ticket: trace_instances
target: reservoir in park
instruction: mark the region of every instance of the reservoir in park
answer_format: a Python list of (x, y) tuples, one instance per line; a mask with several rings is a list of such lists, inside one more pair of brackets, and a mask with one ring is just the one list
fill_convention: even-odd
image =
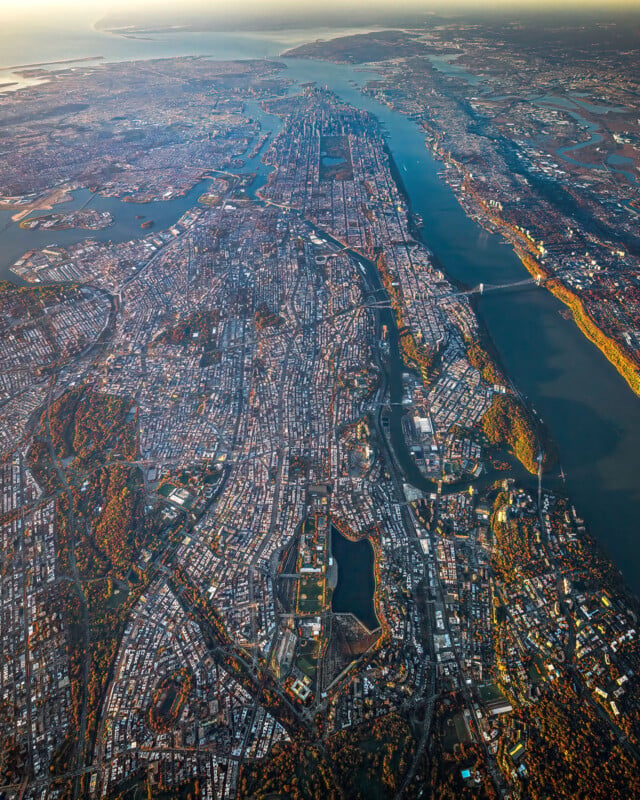
[(331, 547), (333, 556), (338, 568), (337, 584), (333, 592), (332, 609), (333, 613), (351, 613), (371, 632), (380, 625), (375, 613), (374, 601), (375, 587), (374, 552), (371, 544), (366, 538), (355, 542), (343, 536), (336, 528), (332, 526)]

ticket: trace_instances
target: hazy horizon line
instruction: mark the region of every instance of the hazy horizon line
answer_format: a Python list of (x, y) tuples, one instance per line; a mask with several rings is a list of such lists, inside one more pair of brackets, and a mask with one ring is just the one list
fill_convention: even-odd
[(322, 25), (369, 24), (373, 26), (395, 22), (395, 26), (437, 17), (446, 20), (465, 18), (517, 20), (522, 17), (530, 19), (553, 18), (577, 19), (584, 21), (613, 19), (619, 16), (640, 16), (639, 0), (616, 0), (615, 4), (602, 5), (601, 0), (566, 0), (560, 5), (549, 0), (494, 0), (489, 4), (471, 0), (435, 0), (426, 5), (420, 0), (406, 0), (391, 10), (386, 0), (355, 0), (346, 4), (340, 0), (325, 0), (320, 8), (301, 8), (297, 0), (236, 0), (232, 9), (212, 9), (206, 0), (186, 0), (177, 7), (175, 1), (136, 0), (23, 0), (3, 12), (4, 21), (45, 22), (64, 23), (66, 13), (71, 12), (100, 29), (129, 25), (196, 25), (211, 24), (224, 25), (246, 23), (264, 25), (271, 22), (278, 29), (288, 22), (297, 26), (300, 22)]

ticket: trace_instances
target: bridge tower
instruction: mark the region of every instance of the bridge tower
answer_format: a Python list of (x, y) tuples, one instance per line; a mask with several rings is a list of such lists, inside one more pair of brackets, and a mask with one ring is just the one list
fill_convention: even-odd
[(484, 291), (484, 283), (481, 282), (479, 285), (479, 293), (482, 295)]

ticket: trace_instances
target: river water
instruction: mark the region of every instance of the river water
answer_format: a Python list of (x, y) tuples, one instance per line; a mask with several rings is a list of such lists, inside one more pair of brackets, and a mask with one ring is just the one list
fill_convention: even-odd
[[(117, 243), (144, 236), (171, 227), (185, 211), (196, 203), (199, 196), (206, 191), (209, 181), (205, 180), (200, 182), (182, 197), (169, 200), (141, 204), (125, 202), (119, 198), (103, 197), (84, 188), (73, 192), (71, 200), (57, 205), (50, 211), (37, 211), (30, 214), (29, 218), (52, 213), (65, 213), (82, 208), (89, 208), (98, 211), (109, 211), (114, 218), (114, 225), (97, 231), (74, 229), (58, 231), (44, 230), (24, 230), (12, 218), (16, 210), (0, 210), (0, 278), (15, 280), (9, 269), (27, 250), (42, 248), (52, 244), (67, 246), (90, 238), (102, 242), (111, 241)], [(152, 229), (142, 229), (141, 224), (146, 220), (154, 221)]]
[(562, 108), (579, 123), (589, 136), (588, 140), (572, 145), (561, 147), (556, 150), (556, 154), (561, 158), (583, 167), (587, 167), (597, 170), (607, 169), (623, 175), (632, 183), (640, 185), (636, 174), (631, 171), (635, 168), (632, 159), (610, 152), (605, 159), (606, 165), (589, 163), (579, 158), (579, 151), (587, 147), (600, 144), (603, 140), (599, 125), (585, 118), (579, 111), (585, 110), (596, 115), (601, 115), (609, 113), (626, 112), (625, 108), (621, 106), (615, 106), (595, 105), (580, 99), (580, 95), (573, 95), (569, 98), (550, 96), (529, 99), (537, 105), (547, 108)]
[[(632, 589), (640, 594), (639, 524), (640, 506), (640, 402), (600, 352), (561, 313), (564, 307), (542, 288), (532, 288), (483, 294), (478, 304), (478, 313), (511, 379), (545, 420), (558, 444), (568, 492), (593, 533), (623, 573)], [(362, 93), (360, 88), (373, 73), (351, 67), (320, 62), (285, 59), (289, 74), (299, 82), (314, 81), (333, 90), (342, 99), (373, 114), (379, 119), (412, 207), (424, 219), (423, 238), (446, 273), (455, 280), (469, 285), (515, 282), (528, 275), (514, 252), (499, 236), (489, 234), (464, 214), (452, 191), (438, 175), (443, 166), (425, 149), (423, 133), (417, 124)], [(197, 198), (204, 187), (195, 187), (187, 196), (152, 208), (96, 198), (91, 200), (92, 208), (112, 210), (117, 225), (93, 236), (114, 240), (144, 233), (129, 215), (143, 214), (156, 221), (155, 231), (175, 221)], [(28, 234), (7, 221), (11, 215), (0, 211), (0, 252), (22, 254)], [(202, 41), (179, 34), (165, 55), (208, 52)], [(47, 242), (67, 243), (87, 235), (68, 231), (46, 234)], [(265, 129), (275, 132), (280, 128), (275, 118), (250, 108), (247, 113), (260, 119)], [(248, 57), (245, 39), (235, 51), (230, 47), (218, 57)], [(273, 55), (283, 44), (275, 38), (260, 55)], [(269, 169), (260, 166), (258, 184), (264, 182)], [(88, 198), (80, 192), (73, 201), (81, 205)], [(549, 485), (558, 486), (558, 476), (546, 476)], [(28, 248), (40, 243), (30, 231)], [(76, 55), (99, 55), (79, 48)], [(67, 57), (47, 51), (47, 58)], [(6, 267), (9, 257), (3, 257), (0, 267)], [(318, 38), (307, 31), (306, 40)], [(255, 162), (244, 167), (255, 170)]]
[[(549, 426), (558, 446), (569, 494), (589, 528), (619, 568), (636, 594), (640, 593), (640, 402), (610, 363), (563, 314), (565, 307), (544, 289), (537, 287), (483, 294), (476, 308), (511, 379)], [(514, 283), (529, 275), (516, 255), (501, 237), (487, 233), (464, 212), (447, 183), (437, 175), (443, 166), (425, 148), (423, 133), (416, 123), (363, 94), (359, 88), (372, 74), (349, 67), (318, 62), (286, 60), (294, 76), (302, 82), (314, 80), (336, 92), (342, 99), (375, 115), (381, 124), (413, 210), (424, 219), (423, 238), (448, 276), (467, 285)], [(558, 487), (562, 481), (553, 474), (544, 479), (549, 486)]]
[[(91, 231), (76, 229), (58, 231), (46, 230), (26, 230), (11, 219), (17, 210), (0, 210), (0, 279), (20, 282), (9, 269), (26, 251), (54, 245), (67, 246), (89, 239), (104, 242), (118, 243), (146, 236), (170, 228), (186, 211), (197, 203), (200, 196), (207, 191), (211, 180), (205, 178), (197, 183), (183, 196), (164, 201), (157, 201), (146, 203), (131, 203), (118, 198), (101, 196), (86, 189), (75, 190), (69, 201), (56, 205), (52, 211), (37, 211), (30, 213), (29, 218), (51, 213), (64, 213), (85, 208), (110, 212), (115, 224), (101, 230)], [(250, 142), (247, 152), (252, 153), (258, 140), (265, 133), (271, 133), (270, 137), (252, 158), (245, 158), (243, 166), (232, 170), (237, 173), (256, 173), (256, 178), (252, 185), (253, 192), (266, 182), (270, 168), (262, 164), (261, 157), (269, 146), (271, 138), (279, 132), (282, 126), (281, 119), (262, 110), (257, 103), (252, 101), (245, 105), (245, 115), (259, 121), (261, 128), (255, 141)], [(153, 221), (152, 229), (142, 229), (141, 224), (146, 221)]]

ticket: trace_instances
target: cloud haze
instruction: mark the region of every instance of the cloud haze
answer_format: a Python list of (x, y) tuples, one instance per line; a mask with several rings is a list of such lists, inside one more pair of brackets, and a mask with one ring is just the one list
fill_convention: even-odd
[(174, 0), (4, 0), (0, 21), (16, 19), (48, 19), (60, 21), (68, 14), (76, 14), (84, 18), (100, 19), (105, 16), (139, 18), (165, 23), (194, 17), (216, 19), (248, 17), (271, 18), (333, 15), (367, 17), (392, 17), (394, 13), (406, 14), (410, 13), (419, 14), (433, 11), (444, 14), (462, 11), (470, 12), (571, 11), (612, 11), (616, 9), (638, 10), (638, 0), (620, 0), (604, 4), (599, 0), (563, 0), (559, 3), (552, 0), (402, 0), (391, 8), (388, 0), (324, 0), (318, 4), (302, 4), (297, 0), (238, 0), (225, 4), (214, 3), (210, 0), (185, 0), (181, 3)]

